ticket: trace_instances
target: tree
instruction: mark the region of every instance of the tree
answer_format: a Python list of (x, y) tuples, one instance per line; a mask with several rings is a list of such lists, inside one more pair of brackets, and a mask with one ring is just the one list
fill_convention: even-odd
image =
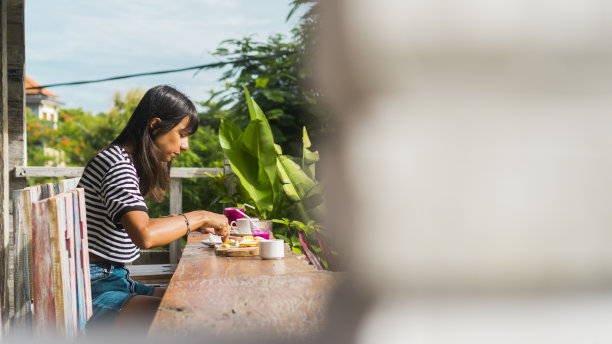
[[(207, 107), (205, 123), (218, 130), (220, 118), (225, 118), (243, 128), (250, 122), (243, 86), (250, 90), (252, 98), (265, 110), (274, 136), (285, 153), (299, 155), (302, 147), (302, 128), (307, 127), (315, 147), (329, 130), (327, 114), (318, 106), (320, 93), (310, 82), (311, 74), (307, 61), (308, 49), (314, 45), (310, 32), (317, 20), (313, 5), (302, 18), (301, 23), (292, 31), (293, 39), (287, 42), (281, 34), (273, 34), (264, 42), (255, 41), (252, 36), (236, 39), (230, 39), (222, 42), (214, 54), (228, 60), (240, 60), (252, 57), (274, 56), (273, 57), (232, 64), (223, 74), (220, 80), (225, 82), (225, 89), (211, 92), (210, 98), (200, 104)], [(317, 4), (312, 1), (294, 0), (290, 18), (300, 6)]]

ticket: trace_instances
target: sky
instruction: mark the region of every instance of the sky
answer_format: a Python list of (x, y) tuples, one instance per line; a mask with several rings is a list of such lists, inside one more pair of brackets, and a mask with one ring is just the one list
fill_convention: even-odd
[[(118, 0), (92, 1), (56, 0), (52, 1), (31, 0), (25, 2), (26, 74), (43, 85), (55, 83), (97, 79), (121, 75), (187, 67), (221, 61), (211, 54), (224, 39), (240, 39), (251, 34), (255, 40), (264, 41), (270, 34), (280, 33), (289, 38), (291, 29), (298, 22), (299, 14), (286, 21), (290, 9), (290, 0)], [(194, 70), (155, 76), (146, 76), (92, 84), (55, 87), (48, 89), (57, 95), (64, 108), (81, 108), (94, 114), (108, 111), (112, 106), (113, 94), (118, 91), (124, 93), (135, 87), (146, 89), (159, 84), (169, 84), (183, 92), (195, 102), (207, 99), (210, 90), (222, 88), (224, 84), (218, 81), (222, 70), (203, 70), (196, 74)]]

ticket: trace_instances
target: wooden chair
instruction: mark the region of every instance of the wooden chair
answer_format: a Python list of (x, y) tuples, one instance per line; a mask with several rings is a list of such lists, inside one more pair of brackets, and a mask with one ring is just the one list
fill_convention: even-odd
[[(33, 186), (13, 191), (13, 235), (11, 239), (13, 244), (9, 245), (8, 280), (8, 328), (11, 333), (27, 333), (33, 331), (36, 335), (58, 334), (71, 338), (84, 331), (84, 327), (92, 312), (84, 193), (83, 189), (76, 189), (79, 178), (71, 178), (54, 183)], [(176, 264), (149, 264), (145, 265), (129, 265), (131, 277), (142, 283), (156, 285), (167, 284), (176, 268)]]
[(85, 207), (84, 189), (75, 189), (79, 178), (73, 178), (53, 184), (38, 185), (19, 190), (13, 191), (13, 214), (14, 230), (12, 250), (14, 262), (13, 267), (9, 272), (9, 279), (15, 284), (10, 299), (12, 313), (9, 318), (9, 327), (12, 333), (26, 333), (33, 330), (36, 335), (57, 334), (70, 338), (83, 331), (86, 322), (92, 312)]

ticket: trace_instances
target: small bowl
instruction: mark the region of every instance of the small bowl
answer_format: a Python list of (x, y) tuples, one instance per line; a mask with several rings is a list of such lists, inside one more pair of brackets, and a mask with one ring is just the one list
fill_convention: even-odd
[(284, 257), (284, 240), (280, 239), (274, 239), (270, 240), (264, 240), (260, 241), (259, 246), (259, 254), (262, 259), (280, 259)]

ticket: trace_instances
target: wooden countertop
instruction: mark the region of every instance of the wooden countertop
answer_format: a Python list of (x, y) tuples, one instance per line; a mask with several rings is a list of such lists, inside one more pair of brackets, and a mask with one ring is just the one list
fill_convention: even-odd
[(339, 283), (341, 274), (327, 271), (321, 271), (306, 263), (302, 256), (291, 253), (287, 246), (284, 259), (277, 260), (263, 260), (258, 257), (226, 257), (216, 256), (214, 250), (200, 243), (205, 237), (198, 233), (191, 233), (187, 244), (150, 329), (149, 336), (209, 336), (227, 338), (248, 337), (252, 339), (274, 338), (283, 339), (301, 339), (317, 334), (325, 320), (326, 306), (331, 293)]

